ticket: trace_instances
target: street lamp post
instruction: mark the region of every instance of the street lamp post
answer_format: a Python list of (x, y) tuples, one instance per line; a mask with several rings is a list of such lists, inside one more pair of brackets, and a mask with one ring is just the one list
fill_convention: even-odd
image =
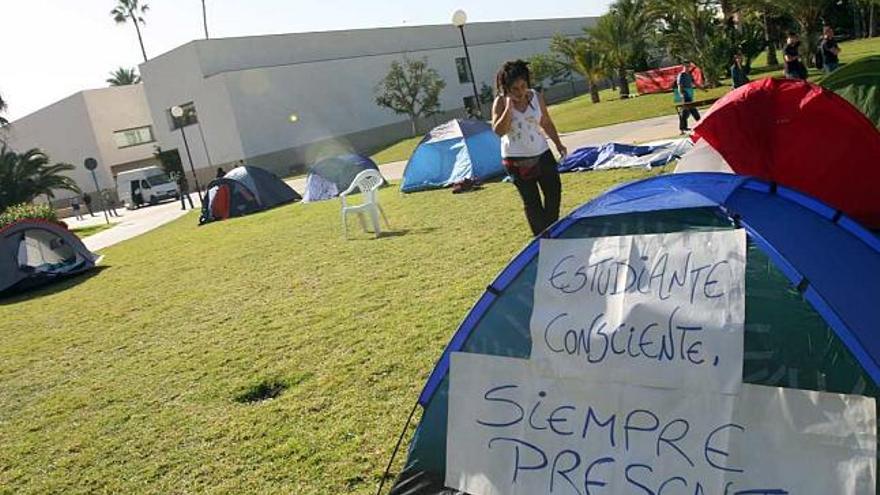
[(95, 171), (97, 167), (97, 161), (93, 158), (89, 157), (84, 160), (84, 167), (91, 172), (95, 186), (96, 190), (96, 194), (98, 195), (101, 202), (102, 209), (105, 219), (106, 224), (109, 225), (110, 224), (109, 219), (101, 190), (98, 183)]
[[(202, 198), (200, 186), (194, 167), (184, 127), (183, 122), (179, 122), (179, 127), (184, 143), (185, 149), (196, 186), (198, 195), (200, 201), (200, 205), (202, 205)], [(184, 115), (184, 110), (179, 106), (173, 106), (171, 109), (171, 114), (176, 119), (181, 119)]]
[(466, 57), (466, 61), (473, 89), (474, 99), (477, 109), (479, 117), (483, 117), (482, 107), (476, 85), (466, 39), (464, 29), (467, 19), (466, 13), (462, 10), (456, 10), (453, 15), (452, 19), (453, 25), (459, 28)]

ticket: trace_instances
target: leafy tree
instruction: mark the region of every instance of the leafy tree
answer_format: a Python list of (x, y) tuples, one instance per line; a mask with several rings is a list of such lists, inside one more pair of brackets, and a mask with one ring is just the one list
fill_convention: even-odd
[(707, 85), (711, 87), (717, 86), (725, 74), (735, 48), (734, 43), (726, 34), (726, 23), (716, 16), (716, 6), (712, 0), (652, 0), (648, 10), (653, 17), (659, 21), (663, 44), (671, 56), (692, 61), (702, 69)]
[(571, 68), (561, 60), (557, 54), (551, 53), (543, 53), (532, 56), (528, 59), (529, 67), (532, 78), (532, 83), (537, 87), (542, 87), (546, 81), (552, 86), (571, 79)]
[(615, 74), (619, 84), (621, 97), (627, 97), (629, 93), (627, 69), (646, 66), (647, 54), (647, 42), (650, 19), (647, 14), (646, 5), (643, 0), (618, 0), (612, 4), (608, 13), (599, 18), (595, 26), (586, 30), (591, 43), (597, 52), (601, 54), (602, 65), (610, 72)]
[(140, 4), (139, 0), (117, 0), (117, 5), (110, 13), (117, 24), (124, 24), (130, 20), (135, 27), (144, 61), (148, 60), (145, 50), (139, 24), (146, 24), (142, 15), (147, 12), (149, 8), (147, 4)]
[(74, 170), (74, 165), (62, 163), (51, 165), (49, 157), (38, 149), (31, 149), (21, 154), (9, 149), (4, 144), (0, 149), (0, 212), (11, 206), (32, 201), (38, 196), (44, 194), (50, 198), (54, 198), (54, 190), (66, 190), (80, 193), (79, 187), (71, 178), (61, 174)]
[(601, 64), (601, 58), (595, 49), (586, 38), (569, 38), (557, 33), (552, 39), (550, 45), (551, 53), (555, 55), (558, 61), (571, 71), (580, 74), (588, 82), (592, 103), (600, 103), (599, 85), (606, 77), (605, 67)]
[(136, 84), (141, 82), (141, 79), (134, 68), (128, 69), (121, 67), (110, 73), (110, 77), (105, 81), (112, 86), (120, 86)]
[(404, 114), (409, 116), (411, 123), (413, 136), (417, 135), (417, 118), (422, 117), (428, 117), (438, 112), (440, 107), (439, 96), (441, 92), (445, 87), (445, 83), (436, 71), (428, 66), (426, 58), (418, 59), (411, 59), (406, 57), (401, 61), (393, 61), (387, 74), (374, 90), (376, 95), (375, 100), (378, 105), (389, 109), (398, 114)]
[[(7, 105), (5, 101), (3, 99), (2, 95), (0, 95), (0, 113), (1, 114), (6, 111), (7, 109)], [(0, 128), (5, 127), (9, 125), (9, 121), (4, 117), (1, 115), (0, 116)]]

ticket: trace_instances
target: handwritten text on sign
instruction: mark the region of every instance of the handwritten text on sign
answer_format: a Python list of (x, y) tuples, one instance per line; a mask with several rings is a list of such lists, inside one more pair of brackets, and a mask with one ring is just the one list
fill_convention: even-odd
[(549, 372), (603, 382), (616, 381), (661, 387), (736, 392), (741, 380), (744, 312), (745, 232), (738, 230), (541, 241), (531, 328), (532, 345), (531, 360)]
[(739, 395), (625, 385), (599, 387), (583, 380), (543, 376), (528, 360), (470, 354), (454, 353), (451, 363), (446, 486), (476, 495), (558, 494), (563, 495), (710, 495), (873, 495), (875, 490), (876, 448), (876, 416), (874, 400), (862, 397), (743, 384)]

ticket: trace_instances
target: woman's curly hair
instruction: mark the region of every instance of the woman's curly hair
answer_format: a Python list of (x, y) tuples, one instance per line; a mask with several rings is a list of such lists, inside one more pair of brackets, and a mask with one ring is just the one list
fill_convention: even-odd
[(528, 62), (518, 59), (518, 60), (505, 62), (496, 75), (496, 90), (499, 95), (506, 94), (515, 81), (519, 79), (524, 79), (529, 87), (531, 87), (531, 77)]

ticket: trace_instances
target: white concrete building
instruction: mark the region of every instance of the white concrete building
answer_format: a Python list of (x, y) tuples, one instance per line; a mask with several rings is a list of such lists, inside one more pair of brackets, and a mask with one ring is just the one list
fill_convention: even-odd
[[(84, 159), (90, 157), (95, 158), (99, 165), (95, 172), (101, 189), (115, 189), (114, 176), (120, 171), (159, 163), (153, 156), (155, 143), (152, 121), (142, 84), (81, 91), (13, 122), (7, 130), (8, 147), (21, 153), (32, 148), (39, 148), (48, 155), (52, 163), (70, 163), (76, 167), (70, 175), (84, 192), (91, 193), (96, 190), (91, 174), (83, 166)], [(56, 191), (56, 198), (63, 204), (73, 193), (65, 191)]]
[[(452, 115), (462, 115), (465, 102), (474, 93), (467, 73), (460, 34), (452, 25), (443, 25), (275, 35), (193, 41), (140, 65), (156, 137), (163, 149), (179, 149), (185, 168), (189, 169), (181, 133), (170, 116), (170, 107), (183, 106), (196, 116), (184, 129), (194, 163), (203, 185), (218, 165), (228, 169), (240, 160), (272, 170), (283, 176), (300, 170), (319, 154), (338, 148), (367, 152), (411, 134), (408, 118), (376, 105), (374, 89), (395, 59), (424, 57), (447, 83), (441, 95), (441, 108), (447, 113), (422, 123), (422, 131)], [(552, 35), (581, 36), (585, 26), (593, 25), (594, 18), (479, 23), (467, 24), (466, 32), (477, 88), (484, 84), (494, 86), (494, 74), (503, 61), (547, 52)]]

